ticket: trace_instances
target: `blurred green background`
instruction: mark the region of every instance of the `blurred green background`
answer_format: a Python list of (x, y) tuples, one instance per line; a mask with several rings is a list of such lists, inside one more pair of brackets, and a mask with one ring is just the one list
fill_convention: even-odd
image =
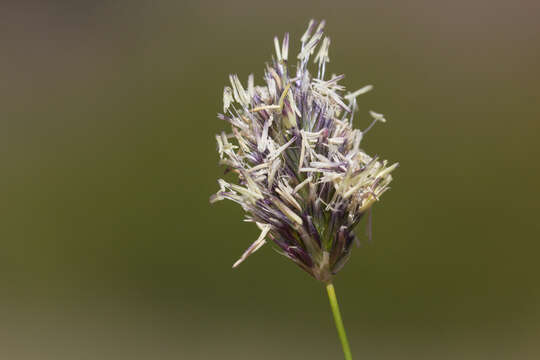
[(369, 108), (385, 114), (389, 123), (375, 127), (363, 143), (366, 151), (400, 163), (392, 189), (374, 209), (374, 241), (357, 250), (335, 282), (356, 359), (534, 359), (540, 358), (539, 157), (540, 4), (536, 1), (275, 1), (268, 2), (102, 1), (4, 2), (0, 7), (0, 172), (0, 359), (340, 359), (342, 355), (323, 287), (282, 257), (265, 247), (234, 272), (230, 266), (259, 233), (253, 225), (242, 222), (242, 210), (233, 203), (208, 204), (223, 169), (218, 168), (214, 134), (227, 126), (215, 117), (222, 107), (222, 90), (229, 73), (238, 73), (243, 80), (252, 71), (260, 83), (264, 64), (273, 52), (272, 36), (290, 32), (294, 49), (310, 18), (325, 18), (331, 43), (329, 72), (346, 73), (345, 85), (352, 89), (374, 83), (375, 91), (361, 97), (357, 127), (366, 127)]

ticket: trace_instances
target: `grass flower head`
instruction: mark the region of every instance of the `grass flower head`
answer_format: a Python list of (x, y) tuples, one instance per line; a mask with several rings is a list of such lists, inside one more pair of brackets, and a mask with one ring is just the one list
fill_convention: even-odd
[[(289, 35), (285, 34), (282, 41), (274, 37), (275, 55), (265, 69), (263, 86), (255, 86), (253, 74), (249, 76), (245, 87), (236, 75), (229, 75), (230, 85), (223, 89), (223, 113), (217, 117), (231, 124), (231, 131), (216, 135), (220, 163), (236, 174), (234, 181), (218, 180), (220, 190), (211, 197), (211, 202), (227, 199), (238, 203), (246, 211), (246, 220), (255, 223), (261, 231), (260, 235), (247, 249), (233, 266), (237, 266), (267, 242), (271, 242), (278, 251), (321, 282), (330, 283), (333, 277), (348, 260), (355, 237), (354, 229), (364, 215), (389, 187), (396, 164), (389, 165), (386, 161), (369, 155), (361, 148), (363, 137), (375, 123), (387, 121), (382, 114), (370, 110), (371, 124), (363, 130), (353, 128), (353, 118), (358, 109), (357, 97), (371, 90), (371, 84), (349, 93), (340, 82), (345, 75), (326, 76), (326, 67), (329, 60), (330, 38), (323, 36), (324, 21), (317, 24), (313, 19), (301, 39), (301, 48), (295, 60), (289, 58)], [(296, 61), (296, 67), (289, 67), (289, 61)]]

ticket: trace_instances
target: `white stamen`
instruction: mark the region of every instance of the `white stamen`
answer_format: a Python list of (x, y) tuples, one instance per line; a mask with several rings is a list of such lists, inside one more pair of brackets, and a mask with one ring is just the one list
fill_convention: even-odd
[(261, 136), (260, 142), (258, 144), (258, 150), (259, 152), (263, 152), (266, 149), (268, 136), (268, 131), (272, 121), (271, 117), (270, 119), (269, 119), (265, 122)]
[(254, 241), (242, 255), (239, 260), (238, 260), (234, 263), (232, 267), (235, 268), (243, 262), (248, 257), (262, 247), (266, 242), (265, 238), (271, 228), (270, 225), (262, 225), (264, 226), (257, 240)]
[(359, 89), (352, 93), (347, 94), (344, 98), (348, 100), (351, 100), (372, 90), (373, 88), (373, 86), (371, 85), (367, 85)]
[(329, 37), (325, 37), (319, 50), (319, 51), (314, 60), (315, 62), (319, 63), (319, 67), (318, 76), (319, 79), (323, 79), (324, 77), (325, 63), (329, 62), (330, 60), (328, 54), (329, 47), (330, 43), (330, 39)]
[(269, 160), (271, 161), (275, 159), (285, 150), (296, 140), (296, 137), (293, 137), (286, 143), (278, 148), (275, 152), (270, 154)]
[(294, 188), (293, 193), (294, 194), (295, 194), (303, 187), (307, 184), (312, 181), (312, 177), (310, 176), (308, 177)]
[(224, 109), (224, 113), (226, 113), (229, 108), (234, 100), (233, 98), (232, 89), (229, 87), (225, 87), (224, 90), (223, 97)]
[(305, 32), (301, 38), (301, 42), (304, 43), (309, 39), (313, 30), (315, 24), (315, 20), (313, 19), (311, 19)]
[(303, 225), (303, 222), (301, 218), (297, 215), (289, 208), (286, 205), (276, 198), (275, 197), (274, 202), (274, 203), (279, 209), (281, 211), (291, 220), (299, 224), (299, 225)]
[(288, 57), (289, 39), (289, 33), (286, 33), (283, 40), (282, 49), (282, 59), (285, 61), (287, 61)]
[(248, 77), (248, 94), (250, 98), (253, 98), (255, 94), (254, 81), (254, 75), (252, 74), (251, 73)]
[(277, 36), (275, 37), (274, 38), (274, 43), (275, 47), (276, 55), (278, 62), (281, 61), (282, 61), (282, 57), (280, 47), (279, 40)]
[(276, 174), (281, 165), (281, 161), (278, 157), (278, 159), (275, 159), (272, 163), (268, 177), (268, 187), (271, 188), (272, 188), (273, 183)]
[(277, 189), (276, 187), (276, 192), (278, 192), (282, 197), (282, 198), (286, 200), (292, 205), (300, 211), (302, 211), (302, 209), (300, 205), (294, 198), (291, 194), (292, 193), (292, 189), (288, 188), (281, 183)]
[(384, 123), (386, 122), (386, 120), (383, 114), (378, 113), (370, 110), (369, 112), (373, 119)]

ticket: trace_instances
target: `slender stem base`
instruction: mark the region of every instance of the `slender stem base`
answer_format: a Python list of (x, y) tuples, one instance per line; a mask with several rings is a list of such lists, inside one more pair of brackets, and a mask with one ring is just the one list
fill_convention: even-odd
[(341, 316), (337, 299), (334, 287), (332, 283), (328, 283), (326, 287), (335, 323), (339, 337), (341, 341), (342, 346), (345, 358), (345, 360), (352, 360), (352, 356), (343, 322)]

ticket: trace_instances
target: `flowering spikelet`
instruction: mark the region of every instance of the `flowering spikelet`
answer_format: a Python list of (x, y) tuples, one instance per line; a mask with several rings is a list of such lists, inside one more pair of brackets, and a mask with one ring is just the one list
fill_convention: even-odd
[[(250, 246), (233, 266), (235, 267), (270, 240), (277, 250), (321, 282), (329, 282), (334, 274), (341, 269), (349, 257), (355, 237), (354, 228), (369, 208), (387, 190), (392, 178), (390, 173), (398, 166), (368, 155), (360, 147), (363, 136), (375, 122), (386, 122), (384, 115), (371, 111), (372, 123), (365, 131), (352, 128), (353, 116), (357, 108), (356, 97), (373, 89), (370, 84), (344, 96), (345, 87), (338, 83), (345, 75), (334, 75), (325, 80), (325, 70), (329, 57), (330, 38), (323, 37), (324, 21), (317, 24), (312, 19), (301, 39), (301, 49), (297, 57), (296, 74), (288, 68), (289, 35), (285, 34), (282, 42), (274, 38), (276, 56), (266, 68), (264, 76), (265, 86), (254, 86), (253, 74), (249, 76), (246, 89), (241, 83), (237, 75), (229, 75), (230, 85), (224, 88), (224, 114), (218, 114), (218, 118), (230, 122), (232, 133), (222, 133), (216, 136), (220, 163), (237, 174), (237, 184), (218, 179), (220, 190), (210, 198), (211, 202), (228, 199), (240, 204), (246, 213), (246, 221), (255, 222), (261, 231), (259, 238)], [(308, 69), (309, 58), (313, 55), (317, 69), (315, 77)]]

